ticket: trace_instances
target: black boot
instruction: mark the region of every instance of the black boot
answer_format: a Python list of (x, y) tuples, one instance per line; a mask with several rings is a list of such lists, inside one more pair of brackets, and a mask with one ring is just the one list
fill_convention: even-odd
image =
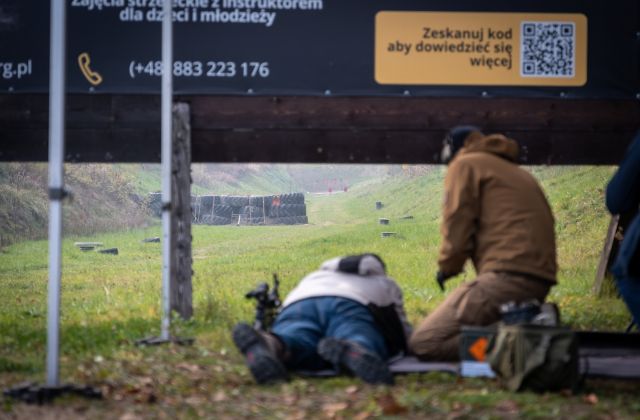
[(344, 367), (350, 372), (367, 383), (374, 384), (385, 384), (392, 385), (394, 382), (394, 378), (387, 365), (379, 356), (365, 349), (356, 343), (345, 340), (340, 340), (330, 337), (326, 337), (319, 342), (317, 350), (320, 356), (337, 367), (339, 366)]
[[(289, 379), (287, 371), (285, 367), (279, 358), (276, 351), (272, 350), (273, 343), (268, 343), (261, 333), (245, 323), (239, 323), (233, 329), (232, 335), (234, 343), (243, 354), (247, 365), (256, 381), (260, 384), (283, 382)], [(274, 336), (273, 340), (278, 340)]]

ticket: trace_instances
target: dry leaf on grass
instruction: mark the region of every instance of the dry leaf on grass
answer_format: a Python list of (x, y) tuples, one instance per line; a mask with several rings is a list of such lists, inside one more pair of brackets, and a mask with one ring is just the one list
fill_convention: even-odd
[(193, 364), (185, 363), (181, 363), (176, 366), (177, 368), (185, 370), (192, 373), (198, 373), (200, 370), (200, 366)]
[(228, 398), (225, 392), (221, 390), (219, 391), (217, 391), (213, 397), (213, 401), (216, 402), (221, 402), (227, 400)]
[(358, 386), (354, 385), (347, 387), (345, 391), (347, 393), (345, 394), (351, 395), (357, 393), (359, 389)]
[(343, 411), (348, 408), (348, 403), (344, 402), (339, 402), (337, 403), (329, 403), (323, 404), (322, 409), (322, 410), (326, 417), (330, 418), (334, 418), (339, 412)]
[(387, 393), (377, 397), (376, 400), (377, 404), (385, 415), (394, 415), (403, 414), (407, 412), (407, 408), (399, 404), (395, 398), (391, 393)]

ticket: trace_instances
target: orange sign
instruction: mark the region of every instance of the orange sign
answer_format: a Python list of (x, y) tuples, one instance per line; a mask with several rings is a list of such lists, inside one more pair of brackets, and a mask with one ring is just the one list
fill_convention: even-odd
[(487, 339), (488, 338), (480, 337), (468, 348), (470, 354), (478, 361), (485, 361), (486, 351), (489, 343)]
[(462, 12), (405, 12), (383, 11), (376, 14), (375, 37), (375, 79), (380, 84), (448, 85), (581, 86), (587, 82), (587, 17), (582, 14), (545, 14)]

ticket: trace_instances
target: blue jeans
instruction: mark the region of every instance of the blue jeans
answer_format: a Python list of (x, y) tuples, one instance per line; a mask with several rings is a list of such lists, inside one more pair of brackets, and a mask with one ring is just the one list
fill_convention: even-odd
[(319, 341), (325, 337), (348, 340), (356, 343), (376, 354), (383, 360), (388, 359), (388, 353), (384, 338), (367, 307), (355, 301), (339, 297), (317, 297), (302, 300), (287, 306), (277, 317), (271, 332), (278, 336), (286, 346), (290, 356), (285, 362), (286, 366), (291, 369), (318, 370), (329, 368), (332, 366), (319, 356), (316, 350)]
[(640, 328), (640, 278), (617, 278), (617, 286), (620, 293), (627, 306), (630, 311), (637, 326)]

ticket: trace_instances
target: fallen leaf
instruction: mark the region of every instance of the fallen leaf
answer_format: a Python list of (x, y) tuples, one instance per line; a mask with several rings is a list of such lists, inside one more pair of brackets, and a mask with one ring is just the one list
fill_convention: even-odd
[(219, 402), (227, 400), (228, 398), (225, 392), (221, 390), (219, 391), (217, 391), (213, 397), (213, 401), (215, 402)]
[(192, 373), (196, 373), (200, 371), (200, 366), (193, 364), (185, 363), (181, 363), (177, 365), (177, 368), (185, 370)]
[(378, 405), (382, 410), (383, 414), (388, 415), (394, 415), (403, 414), (407, 412), (407, 408), (399, 404), (391, 393), (387, 393), (377, 397), (376, 401)]
[(585, 402), (592, 405), (596, 405), (598, 402), (598, 398), (596, 394), (592, 393), (589, 394), (583, 397), (584, 402)]
[(351, 395), (357, 393), (359, 389), (358, 386), (354, 385), (347, 387), (345, 391), (348, 395)]
[(338, 414), (340, 411), (344, 411), (348, 406), (349, 405), (345, 402), (340, 402), (336, 403), (327, 403), (322, 406), (322, 409), (325, 415), (329, 418), (335, 418), (337, 413)]
[(124, 414), (118, 419), (121, 420), (140, 420), (141, 418), (135, 414), (129, 412)]

